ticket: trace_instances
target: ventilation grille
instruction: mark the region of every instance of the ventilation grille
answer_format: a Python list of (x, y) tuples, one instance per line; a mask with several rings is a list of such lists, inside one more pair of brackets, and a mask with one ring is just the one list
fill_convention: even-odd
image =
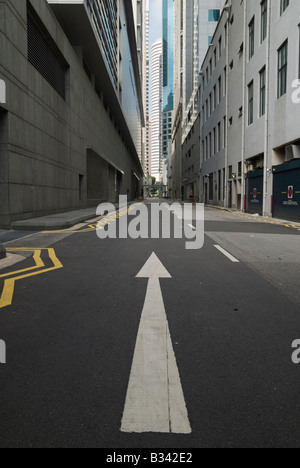
[(39, 21), (35, 14), (29, 6), (27, 18), (28, 22), (28, 60), (65, 101), (66, 99), (66, 75), (67, 67), (66, 65), (59, 56), (59, 53), (53, 40), (51, 39), (46, 30), (43, 30), (43, 26), (39, 24)]

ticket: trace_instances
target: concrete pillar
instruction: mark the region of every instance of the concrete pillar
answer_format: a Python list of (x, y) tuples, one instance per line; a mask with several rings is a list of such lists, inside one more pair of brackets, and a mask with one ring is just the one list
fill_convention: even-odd
[(6, 258), (6, 251), (3, 245), (0, 243), (0, 259)]

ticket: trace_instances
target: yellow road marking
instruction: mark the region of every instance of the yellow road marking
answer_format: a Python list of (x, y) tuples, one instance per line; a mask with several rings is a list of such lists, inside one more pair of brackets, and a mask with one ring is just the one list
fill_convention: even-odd
[(41, 233), (45, 234), (79, 234), (91, 232), (95, 231), (99, 225), (102, 226), (99, 223), (103, 222), (105, 226), (106, 225), (110, 224), (110, 222), (114, 221), (124, 215), (135, 209), (135, 208), (131, 206), (127, 208), (123, 208), (122, 210), (116, 212), (116, 214), (111, 215), (107, 215), (100, 220), (95, 224), (89, 225), (87, 229), (71, 230), (64, 230), (44, 231)]
[[(4, 278), (10, 276), (16, 275), (22, 273), (23, 273), (37, 269), (42, 268), (45, 266), (44, 263), (41, 258), (41, 249), (35, 251), (33, 258), (35, 262), (35, 266), (21, 270), (16, 271), (0, 275), (0, 278)], [(14, 250), (8, 249), (6, 250), (11, 251), (13, 251)]]
[[(45, 249), (31, 249), (25, 248), (23, 249), (19, 248), (17, 249), (6, 249), (9, 251), (34, 251), (34, 259), (36, 264), (34, 267), (26, 269), (13, 272), (6, 275), (2, 275), (1, 277), (13, 275), (13, 274), (17, 275), (23, 272), (20, 276), (16, 276), (5, 280), (4, 285), (3, 291), (0, 300), (0, 309), (11, 305), (12, 304), (15, 286), (16, 281), (22, 280), (31, 277), (43, 274), (59, 269), (63, 268), (62, 264), (57, 257), (53, 248)], [(29, 273), (27, 272), (34, 269), (40, 268), (45, 266), (40, 256), (42, 250), (48, 251), (49, 258), (50, 258), (53, 264), (53, 267), (40, 270), (40, 271)]]
[(284, 227), (300, 230), (300, 226), (296, 226), (291, 224), (287, 224), (279, 222), (272, 221), (267, 219), (255, 218), (249, 216), (245, 214), (230, 212), (221, 209), (210, 207), (209, 206), (206, 208), (216, 211), (221, 212), (228, 215), (238, 216), (244, 219), (248, 219), (252, 221), (259, 222), (263, 222), (263, 221), (267, 223)]

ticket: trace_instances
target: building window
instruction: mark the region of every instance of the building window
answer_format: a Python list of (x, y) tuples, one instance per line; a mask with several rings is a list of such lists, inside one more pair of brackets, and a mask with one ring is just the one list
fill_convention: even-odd
[(213, 93), (213, 106), (214, 110), (216, 109), (217, 105), (217, 90), (216, 86), (214, 86)]
[(218, 201), (221, 201), (221, 170), (219, 170), (218, 173)]
[(223, 81), (224, 93), (224, 97), (226, 96), (227, 92), (227, 67), (224, 68), (224, 73), (223, 77), (224, 75)]
[(253, 80), (248, 86), (248, 125), (254, 124), (253, 123), (254, 119), (254, 85)]
[(214, 156), (217, 152), (216, 147), (216, 128), (214, 128), (213, 131), (213, 154)]
[(264, 116), (265, 115), (266, 105), (266, 68), (264, 67), (262, 71), (260, 73), (260, 117)]
[(218, 22), (220, 18), (220, 10), (218, 9), (209, 9), (208, 14), (208, 21), (211, 22)]
[(211, 200), (211, 202), (214, 198), (214, 177), (213, 172), (211, 175), (210, 173), (209, 180), (209, 200)]
[(280, 15), (282, 15), (289, 5), (289, 0), (280, 0)]
[(261, 43), (266, 39), (267, 33), (267, 29), (268, 11), (268, 0), (263, 0), (261, 4)]
[(278, 51), (278, 98), (282, 97), (287, 91), (287, 78), (288, 56), (288, 41), (286, 41)]
[(55, 43), (35, 12), (28, 2), (27, 11), (27, 29), (28, 51), (28, 60), (43, 77), (62, 98), (66, 101), (66, 78), (68, 66), (64, 58)]
[(218, 80), (218, 100), (219, 104), (221, 103), (222, 99), (222, 80), (221, 75)]
[(249, 25), (249, 60), (253, 57), (255, 49), (255, 20), (254, 16)]

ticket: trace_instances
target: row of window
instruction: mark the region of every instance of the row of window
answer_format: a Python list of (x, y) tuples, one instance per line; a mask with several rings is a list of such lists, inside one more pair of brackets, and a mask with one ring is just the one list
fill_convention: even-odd
[[(208, 66), (205, 71), (203, 78), (203, 87), (207, 86), (210, 78), (213, 74), (213, 70), (217, 65), (217, 60), (221, 58), (222, 54), (223, 47), (226, 47), (227, 33), (227, 23), (225, 26), (224, 42), (222, 34), (219, 38), (218, 44), (215, 48), (213, 58), (211, 58)], [(263, 43), (267, 36), (268, 16), (268, 0), (262, 0), (261, 5), (260, 32), (260, 42)], [(248, 27), (249, 31), (249, 61), (254, 56), (255, 50), (255, 17), (254, 15), (250, 22)], [(285, 11), (289, 5), (289, 0), (280, 0), (280, 15), (282, 15)], [(233, 24), (234, 20), (234, 16), (231, 17), (230, 24)], [(212, 37), (209, 37), (209, 45), (211, 45)], [(240, 51), (243, 51), (244, 46), (242, 44)]]
[[(262, 0), (261, 5), (260, 33), (260, 39), (261, 45), (267, 37), (268, 17), (268, 0)], [(254, 56), (255, 50), (255, 17), (254, 15), (249, 24), (249, 61)], [(285, 11), (289, 5), (289, 0), (280, 0), (280, 15), (282, 15)]]
[(220, 121), (216, 127), (209, 134), (202, 142), (202, 148), (203, 156), (205, 161), (217, 154), (225, 148), (226, 144), (227, 124), (227, 119), (225, 115), (222, 122)]
[(216, 85), (214, 86), (213, 91), (209, 96), (205, 103), (205, 106), (202, 107), (202, 113), (204, 121), (206, 122), (212, 114), (218, 105), (221, 103), (223, 96), (226, 96), (226, 92), (227, 92), (226, 88), (227, 78), (227, 69), (225, 66), (224, 70), (223, 79), (221, 75), (219, 77)]
[[(288, 60), (288, 40), (278, 49), (278, 60), (277, 83), (277, 97), (278, 99), (285, 95), (287, 91), (287, 82)], [(266, 104), (266, 66), (259, 72), (259, 117), (265, 116)], [(252, 124), (254, 120), (254, 81), (250, 81), (252, 82), (248, 85), (248, 125)]]

